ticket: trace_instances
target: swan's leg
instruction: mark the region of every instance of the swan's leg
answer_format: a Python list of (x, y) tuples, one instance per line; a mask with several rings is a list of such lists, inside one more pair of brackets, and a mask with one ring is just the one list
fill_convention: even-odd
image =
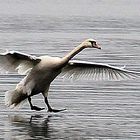
[(48, 112), (58, 112), (66, 110), (67, 109), (62, 109), (58, 110), (56, 109), (52, 109), (50, 105), (49, 104), (48, 99), (49, 98), (45, 97), (45, 102), (48, 108)]
[(29, 96), (28, 95), (28, 100), (32, 111), (33, 110), (39, 111), (44, 109), (46, 108), (42, 108), (35, 106), (34, 107), (31, 101), (31, 97)]

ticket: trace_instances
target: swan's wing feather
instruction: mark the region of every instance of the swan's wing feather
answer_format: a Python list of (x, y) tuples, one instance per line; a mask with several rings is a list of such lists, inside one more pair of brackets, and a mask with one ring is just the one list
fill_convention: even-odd
[(31, 55), (29, 55), (15, 51), (8, 51), (4, 53), (1, 53), (0, 56), (0, 72), (2, 73), (9, 72), (13, 72), (18, 71), (19, 74), (23, 75), (29, 73), (27, 72), (38, 63), (41, 61), (39, 58)]
[(116, 80), (124, 80), (131, 79), (135, 78), (140, 75), (140, 73), (138, 72), (129, 71), (123, 68), (120, 68), (108, 65), (109, 64), (95, 63), (82, 61), (72, 60), (62, 69), (61, 76), (68, 79), (69, 78), (76, 80), (80, 79), (95, 80), (111, 80), (109, 81)]

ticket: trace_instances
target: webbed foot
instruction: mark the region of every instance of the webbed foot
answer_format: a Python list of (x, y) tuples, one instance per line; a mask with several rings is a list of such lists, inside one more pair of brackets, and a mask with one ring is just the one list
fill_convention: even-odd
[(39, 111), (44, 109), (46, 108), (42, 108), (35, 106), (31, 106), (31, 110), (34, 110)]

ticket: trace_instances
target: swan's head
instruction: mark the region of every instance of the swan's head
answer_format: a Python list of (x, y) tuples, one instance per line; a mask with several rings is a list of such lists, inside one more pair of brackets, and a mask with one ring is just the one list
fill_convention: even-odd
[(82, 46), (85, 48), (94, 48), (101, 49), (101, 48), (94, 39), (89, 39), (85, 40), (83, 43), (82, 41)]

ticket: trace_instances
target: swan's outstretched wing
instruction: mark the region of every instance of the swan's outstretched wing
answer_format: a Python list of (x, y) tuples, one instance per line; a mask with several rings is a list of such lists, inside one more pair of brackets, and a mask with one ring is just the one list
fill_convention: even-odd
[(95, 63), (82, 61), (71, 60), (62, 70), (62, 74), (61, 72), (62, 77), (66, 78), (70, 78), (75, 80), (82, 79), (102, 80), (124, 80), (131, 79), (135, 78), (140, 75), (140, 73), (139, 72), (135, 72), (126, 70), (123, 68), (114, 67), (106, 64)]
[(0, 56), (0, 73), (7, 72), (11, 72), (18, 71), (19, 74), (23, 75), (29, 73), (27, 72), (38, 63), (41, 61), (40, 59), (34, 56), (30, 55), (29, 55), (15, 51), (8, 51), (4, 53), (1, 53)]

